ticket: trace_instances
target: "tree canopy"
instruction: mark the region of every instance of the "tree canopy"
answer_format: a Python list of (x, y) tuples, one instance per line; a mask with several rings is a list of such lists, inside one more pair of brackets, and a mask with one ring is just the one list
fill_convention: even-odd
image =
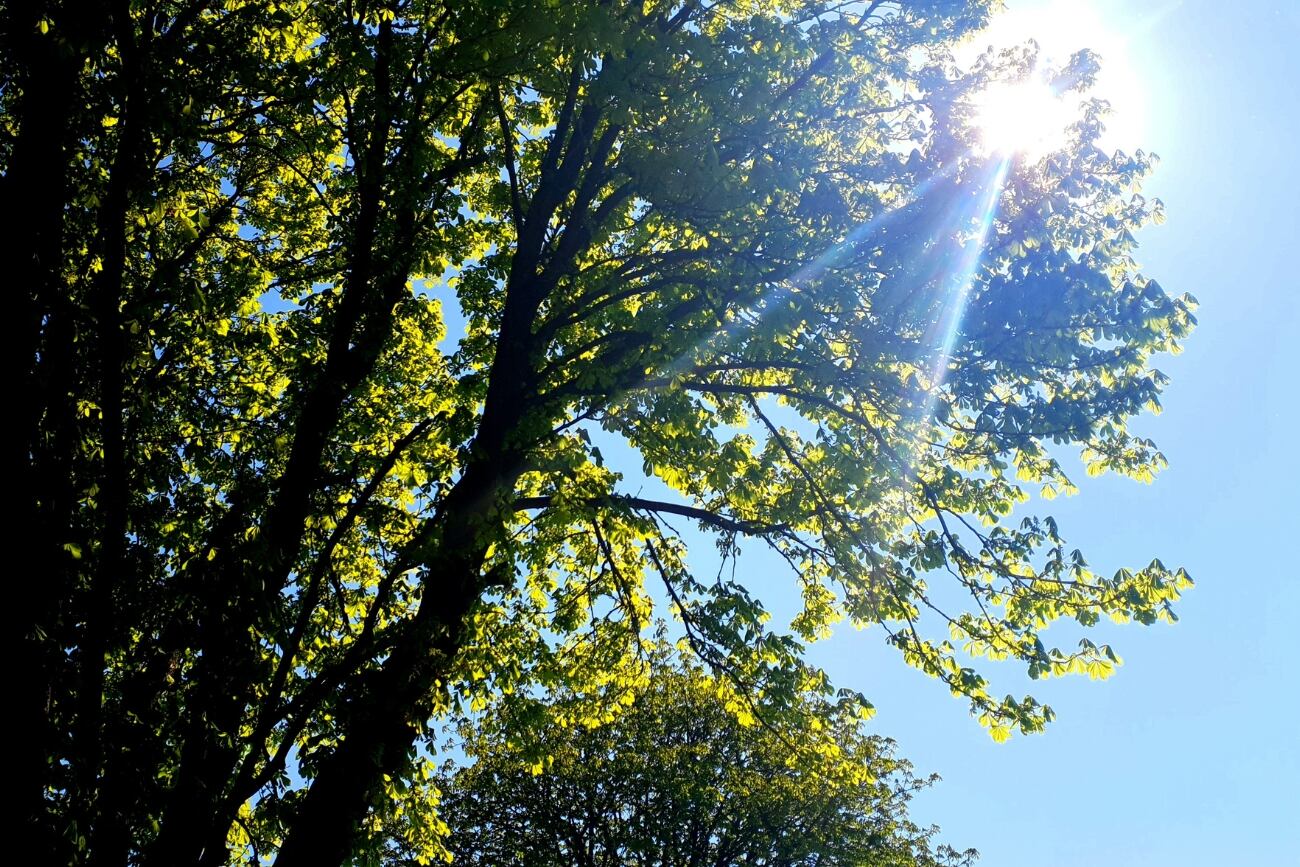
[[(1133, 231), (1160, 211), (1137, 190), (1153, 158), (1098, 148), (1106, 105), (1083, 94), (1096, 63), (1083, 53), (1053, 79), (1081, 111), (1067, 147), (1038, 161), (980, 152), (970, 99), (990, 79), (1031, 74), (1032, 48), (956, 66), (951, 47), (988, 17), (986, 0), (908, 2), (435, 0), (35, 0), (5, 5), (0, 26), (0, 161), (15, 312), (12, 357), (17, 444), (6, 452), (19, 494), (9, 532), (38, 571), (15, 579), (15, 785), (30, 838), (61, 862), (210, 865), (274, 855), (281, 866), (339, 864), (368, 842), (362, 825), (388, 804), (409, 802), (432, 720), (512, 694), (563, 688), (588, 697), (592, 720), (614, 717), (596, 698), (644, 686), (646, 631), (667, 606), (693, 652), (729, 677), (737, 715), (773, 713), (825, 679), (799, 662), (802, 647), (839, 620), (878, 627), (908, 662), (945, 682), (996, 736), (1040, 730), (1052, 712), (1031, 698), (998, 697), (968, 657), (1017, 658), (1036, 676), (1108, 673), (1116, 658), (1107, 646), (1048, 647), (1039, 635), (1051, 622), (1167, 619), (1187, 576), (1160, 563), (1099, 575), (1046, 518), (1011, 515), (1034, 492), (1069, 492), (1063, 449), (1081, 450), (1088, 469), (1149, 478), (1164, 459), (1127, 425), (1164, 387), (1151, 356), (1176, 349), (1193, 324), (1191, 304), (1138, 272)], [(728, 559), (747, 537), (786, 560), (804, 607), (786, 635), (741, 582), (692, 572), (679, 526), (711, 532)], [(673, 496), (644, 497), (636, 467), (604, 461), (603, 437), (627, 445)]]
[(971, 863), (976, 853), (931, 845), (934, 829), (920, 829), (906, 815), (911, 795), (933, 781), (914, 778), (909, 763), (896, 758), (892, 742), (865, 734), (860, 710), (854, 701), (832, 701), (818, 693), (799, 696), (788, 718), (808, 727), (742, 725), (726, 705), (727, 687), (694, 666), (661, 653), (653, 660), (651, 680), (614, 722), (593, 727), (565, 724), (572, 712), (564, 695), (541, 703), (499, 705), (489, 717), (464, 724), (466, 760), (445, 774), (438, 813), (451, 829), (447, 844), (456, 864), (549, 867), (624, 865), (773, 865), (777, 867), (860, 865), (903, 866)]

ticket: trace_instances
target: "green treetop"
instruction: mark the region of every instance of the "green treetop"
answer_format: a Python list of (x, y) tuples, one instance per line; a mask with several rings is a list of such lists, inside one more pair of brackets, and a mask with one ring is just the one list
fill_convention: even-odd
[(569, 724), (572, 698), (501, 705), (489, 716), (464, 726), (466, 762), (443, 777), (439, 814), (451, 828), (447, 843), (455, 864), (531, 867), (723, 865), (928, 867), (972, 863), (975, 854), (932, 845), (933, 829), (921, 829), (907, 818), (906, 806), (914, 793), (933, 781), (915, 779), (907, 762), (895, 758), (892, 742), (866, 735), (856, 701), (831, 701), (817, 692), (798, 696), (780, 725), (741, 725), (725, 704), (730, 687), (693, 666), (661, 656), (652, 663), (651, 680), (614, 722), (592, 728)]

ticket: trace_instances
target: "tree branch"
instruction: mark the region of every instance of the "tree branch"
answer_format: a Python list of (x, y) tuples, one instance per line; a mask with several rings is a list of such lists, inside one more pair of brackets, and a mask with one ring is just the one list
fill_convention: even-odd
[[(596, 507), (619, 507), (631, 510), (675, 515), (690, 518), (724, 531), (756, 536), (785, 532), (790, 529), (787, 523), (762, 523), (720, 515), (706, 509), (683, 504), (652, 500), (626, 495), (611, 494), (607, 496), (590, 498), (581, 502), (585, 505)], [(514, 503), (514, 511), (550, 508), (554, 503), (554, 497), (545, 495), (519, 498)]]

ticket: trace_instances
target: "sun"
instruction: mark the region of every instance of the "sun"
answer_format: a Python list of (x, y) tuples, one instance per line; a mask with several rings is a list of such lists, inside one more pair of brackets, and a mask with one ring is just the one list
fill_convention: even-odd
[(1036, 159), (1065, 145), (1069, 126), (1076, 118), (1076, 101), (1064, 98), (1047, 82), (1036, 78), (1012, 82), (995, 82), (977, 95), (973, 102), (975, 128), (985, 155), (1004, 155), (1020, 154), (1029, 159)]
[(976, 101), (976, 126), (984, 151), (1039, 156), (1064, 143), (1069, 124), (1079, 115), (1079, 99), (1091, 96), (1103, 98), (1110, 106), (1100, 144), (1104, 149), (1150, 146), (1145, 123), (1148, 113), (1141, 59), (1130, 48), (1133, 38), (1155, 26), (1179, 0), (1162, 0), (1137, 6), (1126, 0), (1013, 0), (1004, 11), (994, 16), (988, 28), (973, 35), (958, 52), (958, 61), (969, 66), (981, 52), (1021, 46), (1031, 39), (1039, 46), (1039, 70), (1063, 67), (1074, 52), (1087, 47), (1100, 57), (1101, 67), (1094, 86), (1086, 93), (1069, 92), (1059, 99), (1042, 78), (991, 85)]

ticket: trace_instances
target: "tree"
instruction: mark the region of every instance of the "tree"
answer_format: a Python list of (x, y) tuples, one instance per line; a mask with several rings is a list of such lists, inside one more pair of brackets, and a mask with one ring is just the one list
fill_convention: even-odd
[(439, 812), (450, 828), (448, 843), (457, 865), (525, 865), (539, 867), (619, 865), (922, 865), (972, 863), (975, 854), (929, 845), (935, 829), (921, 830), (906, 817), (906, 806), (914, 792), (932, 782), (913, 778), (909, 764), (894, 757), (893, 743), (864, 733), (856, 701), (830, 701), (818, 693), (799, 697), (787, 722), (797, 718), (805, 728), (742, 725), (727, 705), (728, 687), (691, 664), (676, 664), (662, 654), (654, 663), (651, 682), (612, 723), (590, 727), (569, 722), (584, 702), (564, 700), (510, 706), (465, 726), (467, 762), (445, 778)]
[[(1161, 393), (1151, 355), (1176, 349), (1192, 325), (1191, 304), (1137, 273), (1132, 230), (1159, 211), (1135, 191), (1152, 160), (1096, 148), (1105, 105), (1085, 99), (1069, 147), (1038, 162), (980, 155), (972, 143), (970, 95), (994, 77), (1024, 75), (1036, 60), (1026, 51), (956, 69), (948, 49), (987, 17), (987, 2), (635, 2), (308, 0), (35, 0), (4, 7), (0, 53), (4, 208), (21, 218), (6, 238), (17, 309), (12, 328), (14, 543), (41, 571), (13, 582), (17, 797), (33, 840), (61, 862), (211, 865), (275, 852), (280, 866), (338, 864), (363, 843), (362, 820), (402, 797), (433, 719), (514, 691), (635, 687), (648, 677), (641, 655), (658, 585), (697, 653), (752, 696), (752, 713), (774, 713), (817, 678), (797, 663), (801, 647), (841, 618), (882, 627), (907, 661), (944, 680), (997, 736), (1039, 729), (1051, 713), (1030, 698), (998, 700), (963, 655), (1021, 659), (1035, 676), (1110, 669), (1110, 648), (1048, 649), (1038, 635), (1052, 621), (1165, 618), (1187, 577), (1159, 563), (1104, 578), (1064, 545), (1051, 518), (1010, 519), (1027, 486), (1070, 488), (1055, 445), (1081, 447), (1090, 469), (1147, 477), (1163, 460), (1126, 422)], [(766, 627), (763, 606), (738, 583), (693, 575), (675, 521), (715, 534), (726, 558), (748, 537), (785, 557), (805, 604), (790, 636)], [(600, 436), (626, 443), (674, 496), (641, 497), (634, 467), (605, 465)], [(1087, 85), (1091, 60), (1084, 54), (1056, 79), (1063, 90)]]

